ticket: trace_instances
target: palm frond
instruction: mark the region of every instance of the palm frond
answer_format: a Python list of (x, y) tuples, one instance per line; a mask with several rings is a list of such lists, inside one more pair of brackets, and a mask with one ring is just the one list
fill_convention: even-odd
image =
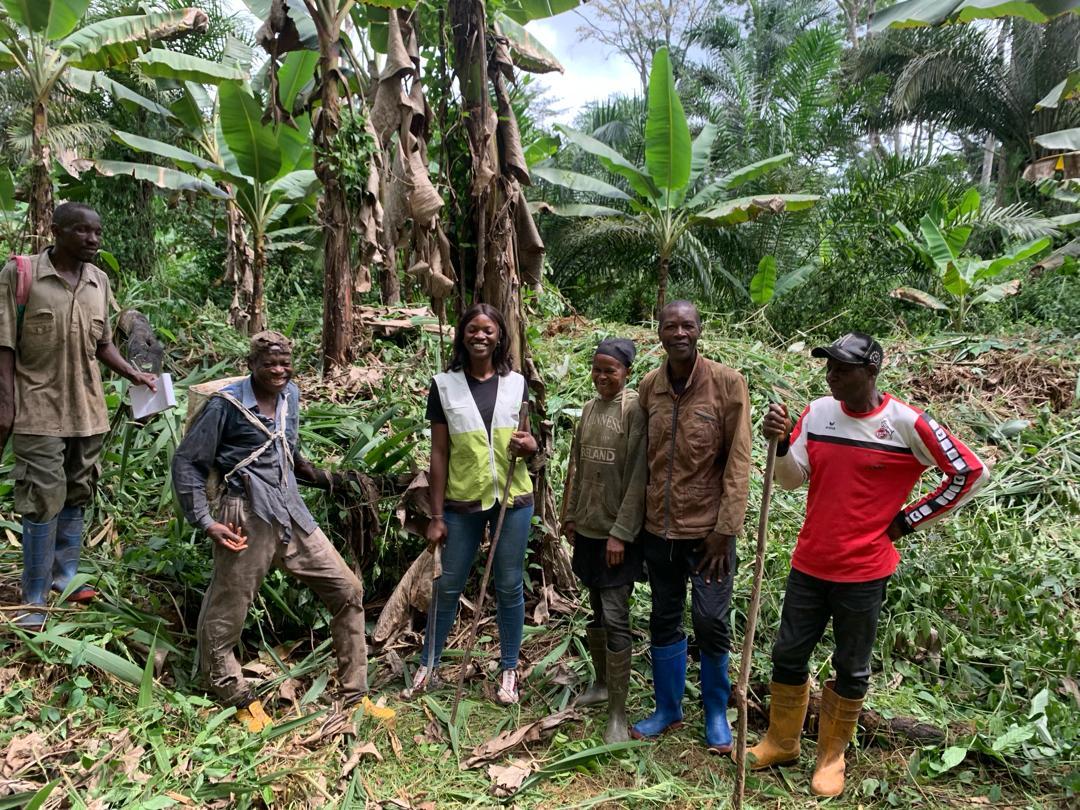
[(675, 275), (677, 279), (681, 270), (689, 270), (693, 278), (701, 287), (704, 294), (709, 296), (713, 295), (713, 275), (711, 271), (714, 263), (707, 246), (689, 229), (682, 233), (677, 241), (673, 255)]
[(559, 249), (549, 252), (553, 281), (561, 287), (592, 287), (608, 285), (621, 279), (650, 277), (655, 273), (656, 263), (655, 243), (647, 229), (647, 223), (634, 219), (595, 218), (591, 219), (568, 219), (557, 223), (545, 240)]
[(1005, 206), (999, 206), (992, 203), (983, 207), (979, 212), (976, 221), (979, 226), (998, 228), (1011, 238), (1026, 240), (1059, 236), (1060, 232), (1051, 219), (1036, 211), (1025, 203), (1020, 202)]
[(788, 144), (807, 143), (813, 138), (815, 125), (822, 113), (835, 98), (836, 77), (842, 52), (841, 36), (837, 30), (827, 27), (817, 27), (801, 33), (787, 49), (783, 65), (777, 80), (777, 104), (787, 132)]
[[(50, 125), (45, 139), (48, 146), (54, 154), (61, 152), (74, 151), (81, 155), (90, 154), (108, 141), (111, 130), (110, 125), (100, 121), (83, 121)], [(6, 132), (6, 141), (12, 151), (24, 158), (30, 155), (32, 147), (32, 134), (30, 128), (21, 126), (17, 119)]]

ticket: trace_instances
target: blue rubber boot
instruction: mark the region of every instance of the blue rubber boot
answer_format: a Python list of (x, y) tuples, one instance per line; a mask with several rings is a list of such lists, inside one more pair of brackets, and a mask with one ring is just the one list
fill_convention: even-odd
[[(57, 518), (55, 553), (53, 568), (52, 590), (63, 593), (77, 573), (81, 554), (81, 548), (84, 525), (84, 508), (80, 506), (67, 506), (62, 509)], [(87, 584), (77, 588), (68, 596), (67, 601), (82, 603), (90, 601), (97, 596), (97, 592)]]
[(705, 720), (705, 738), (710, 753), (727, 755), (732, 749), (732, 734), (727, 718), (727, 711), (731, 689), (731, 685), (728, 674), (729, 654), (725, 653), (718, 656), (710, 656), (703, 653), (701, 657), (701, 691)]
[[(23, 569), (21, 581), (23, 603), (32, 606), (45, 606), (52, 580), (52, 572), (55, 554), (56, 518), (46, 523), (35, 523), (24, 518), (22, 525)], [(41, 630), (47, 618), (43, 612), (33, 611), (19, 615), (14, 622), (21, 627), (30, 630)]]
[(630, 735), (635, 739), (655, 738), (666, 731), (678, 728), (683, 724), (682, 702), (685, 686), (687, 662), (687, 641), (685, 638), (676, 643), (665, 647), (652, 646), (651, 651), (656, 709), (650, 716), (635, 724)]

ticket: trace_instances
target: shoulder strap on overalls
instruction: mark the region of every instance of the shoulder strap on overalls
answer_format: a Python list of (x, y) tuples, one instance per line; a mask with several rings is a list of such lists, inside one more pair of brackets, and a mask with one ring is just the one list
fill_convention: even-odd
[(283, 451), (281, 473), (283, 481), (285, 476), (285, 464), (292, 468), (293, 462), (293, 456), (285, 434), (285, 427), (288, 416), (288, 397), (286, 397), (283, 406), (277, 415), (277, 419), (274, 431), (270, 431), (262, 421), (246, 407), (232, 394), (222, 390), (214, 393), (212, 396), (220, 397), (236, 406), (242, 415), (254, 426), (267, 436), (267, 440), (224, 475), (224, 480), (227, 484), (231, 477), (257, 460), (268, 450), (272, 447), (275, 441), (280, 439)]

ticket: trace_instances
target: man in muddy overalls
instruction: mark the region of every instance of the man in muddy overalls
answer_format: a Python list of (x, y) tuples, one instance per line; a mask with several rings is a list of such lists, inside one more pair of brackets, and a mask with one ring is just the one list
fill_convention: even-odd
[[(208, 676), (210, 687), (222, 701), (237, 706), (237, 718), (254, 732), (270, 725), (270, 719), (248, 686), (235, 653), (248, 610), (261, 583), (271, 567), (278, 566), (312, 588), (328, 608), (337, 659), (340, 697), (345, 706), (355, 703), (367, 690), (367, 667), (362, 584), (318, 526), (298, 493), (297, 479), (328, 489), (341, 482), (301, 457), (298, 444), (299, 389), (292, 381), (291, 344), (282, 334), (265, 330), (252, 337), (248, 364), (251, 375), (216, 392), (198, 414), (175, 454), (172, 466), (174, 490), (188, 521), (204, 530), (214, 542), (214, 570), (198, 619), (199, 668)], [(221, 474), (224, 487), (221, 497), (211, 504), (206, 485), (212, 469)]]

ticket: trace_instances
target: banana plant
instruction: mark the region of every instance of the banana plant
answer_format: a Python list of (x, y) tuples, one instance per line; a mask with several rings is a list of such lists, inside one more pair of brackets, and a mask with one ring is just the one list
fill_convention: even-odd
[[(657, 257), (658, 287), (656, 306), (657, 315), (664, 304), (671, 266), (676, 259), (690, 263), (704, 282), (710, 281), (709, 253), (695, 233), (702, 229), (731, 227), (763, 215), (806, 210), (818, 202), (818, 195), (769, 193), (730, 198), (726, 194), (792, 160), (791, 152), (773, 156), (714, 178), (710, 172), (710, 155), (718, 129), (708, 122), (692, 141), (688, 121), (677, 92), (667, 48), (660, 48), (654, 56), (649, 83), (645, 141), (645, 167), (639, 167), (617, 151), (590, 136), (561, 125), (557, 128), (569, 142), (596, 157), (604, 168), (624, 182), (629, 190), (599, 178), (551, 166), (536, 166), (531, 172), (544, 180), (585, 195), (613, 200), (620, 208), (590, 203), (538, 207), (557, 215), (585, 217), (606, 221), (608, 227), (651, 245)], [(740, 294), (748, 293), (740, 281), (722, 268), (717, 268)]]
[(50, 100), (56, 87), (64, 82), (72, 68), (96, 71), (119, 67), (134, 60), (150, 41), (168, 39), (207, 29), (209, 19), (204, 11), (194, 8), (140, 15), (111, 17), (79, 27), (91, 0), (0, 0), (0, 70), (16, 69), (25, 77), (31, 92), (32, 116), (30, 212), (30, 226), (33, 248), (40, 249), (49, 238), (52, 213), (51, 157), (48, 146), (48, 114)]
[(151, 154), (169, 161), (168, 166), (119, 161), (96, 160), (93, 168), (105, 175), (127, 174), (171, 191), (192, 191), (222, 200), (225, 211), (225, 281), (233, 286), (234, 294), (230, 309), (230, 323), (242, 332), (252, 318), (253, 256), (231, 183), (206, 175), (203, 170), (224, 171), (224, 149), (218, 118), (217, 95), (207, 91), (206, 85), (216, 86), (226, 81), (245, 81), (246, 73), (238, 62), (219, 62), (175, 52), (152, 48), (134, 62), (144, 76), (158, 80), (173, 100), (167, 107), (134, 91), (103, 73), (72, 70), (72, 83), (78, 90), (88, 93), (96, 89), (109, 93), (116, 102), (128, 108), (139, 108), (158, 116), (175, 128), (178, 140), (193, 151), (124, 131), (115, 131), (112, 138), (137, 152)]
[(240, 81), (222, 81), (214, 98), (195, 82), (184, 82), (182, 95), (169, 107), (172, 119), (202, 154), (168, 143), (125, 132), (116, 132), (113, 137), (133, 150), (168, 160), (173, 167), (105, 160), (92, 161), (93, 168), (103, 175), (130, 175), (171, 191), (194, 191), (225, 200), (228, 214), (235, 211), (246, 226), (246, 233), (229, 216), (227, 237), (238, 265), (230, 269), (238, 288), (232, 313), (234, 326), (252, 334), (266, 327), (264, 288), (267, 257), (274, 235), (291, 224), (287, 218), (296, 206), (310, 206), (318, 184), (312, 165), (309, 119), (305, 116), (296, 120), (297, 127), (262, 123), (262, 105)]
[(960, 328), (973, 307), (986, 303), (995, 303), (1020, 291), (1020, 279), (1005, 279), (1007, 271), (1047, 250), (1051, 243), (1050, 237), (1044, 237), (1015, 246), (998, 257), (987, 259), (965, 253), (981, 203), (980, 194), (972, 188), (954, 209), (943, 210), (937, 206), (921, 218), (918, 238), (902, 223), (893, 224), (892, 231), (918, 258), (921, 263), (937, 275), (941, 288), (949, 298), (948, 303), (927, 291), (911, 287), (900, 287), (890, 292), (891, 297), (934, 310), (950, 313), (953, 327)]

